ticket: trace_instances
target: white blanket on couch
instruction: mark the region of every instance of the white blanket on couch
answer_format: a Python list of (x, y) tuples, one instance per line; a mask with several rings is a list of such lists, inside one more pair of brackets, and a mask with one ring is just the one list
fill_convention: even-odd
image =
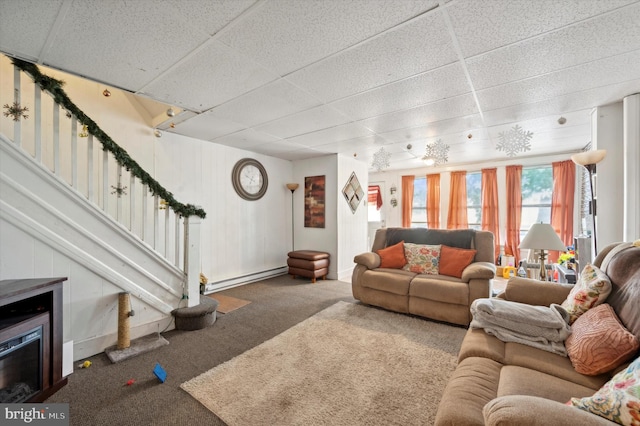
[(469, 327), (483, 329), (488, 333), (505, 342), (514, 342), (527, 345), (565, 356), (567, 356), (564, 340), (568, 337), (571, 331), (569, 324), (569, 316), (566, 310), (559, 305), (553, 304), (549, 307), (536, 306), (494, 298), (476, 299), (470, 307), (473, 318)]

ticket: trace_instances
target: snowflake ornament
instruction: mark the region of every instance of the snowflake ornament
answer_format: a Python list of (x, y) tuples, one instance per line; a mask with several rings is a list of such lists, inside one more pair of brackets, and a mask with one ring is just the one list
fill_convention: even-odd
[(429, 160), (433, 162), (433, 165), (439, 165), (448, 162), (448, 153), (450, 146), (442, 142), (443, 141), (439, 139), (434, 143), (426, 146), (426, 152), (423, 158), (424, 162)]
[(385, 151), (382, 146), (374, 155), (372, 166), (377, 170), (375, 171), (380, 171), (390, 166), (390, 161), (391, 153)]
[(13, 121), (18, 121), (22, 118), (27, 119), (28, 115), (24, 113), (29, 111), (27, 107), (22, 107), (18, 102), (14, 102), (12, 105), (6, 104), (2, 107), (7, 110), (3, 113), (5, 117), (13, 116)]
[(496, 146), (497, 151), (503, 151), (510, 157), (514, 157), (518, 153), (531, 150), (530, 140), (534, 134), (530, 131), (525, 131), (516, 124), (513, 128), (505, 132), (499, 133), (499, 138), (500, 140)]

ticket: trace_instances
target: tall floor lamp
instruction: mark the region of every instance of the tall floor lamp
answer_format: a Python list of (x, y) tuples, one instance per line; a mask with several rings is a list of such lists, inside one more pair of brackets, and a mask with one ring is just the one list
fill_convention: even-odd
[(299, 184), (295, 183), (290, 183), (286, 184), (286, 186), (291, 192), (291, 205), (292, 217), (291, 215), (292, 221), (292, 251), (294, 251), (294, 209), (293, 194), (295, 191), (299, 186)]
[(596, 171), (596, 164), (603, 160), (606, 155), (606, 149), (599, 149), (601, 150), (587, 151), (575, 154), (570, 157), (573, 162), (586, 168), (589, 174), (590, 193), (591, 197), (590, 206), (590, 210), (592, 218), (594, 249), (594, 255), (596, 255), (598, 250), (597, 248), (596, 215), (596, 201), (594, 197), (593, 182), (593, 177)]

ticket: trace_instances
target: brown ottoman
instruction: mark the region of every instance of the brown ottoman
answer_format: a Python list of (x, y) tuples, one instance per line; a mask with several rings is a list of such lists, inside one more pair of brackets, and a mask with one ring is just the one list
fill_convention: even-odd
[(288, 273), (294, 278), (297, 276), (311, 278), (312, 283), (315, 283), (317, 278), (321, 277), (325, 280), (328, 273), (329, 261), (329, 254), (325, 252), (314, 251), (310, 250), (297, 250), (288, 253), (288, 257), (287, 264), (289, 267)]

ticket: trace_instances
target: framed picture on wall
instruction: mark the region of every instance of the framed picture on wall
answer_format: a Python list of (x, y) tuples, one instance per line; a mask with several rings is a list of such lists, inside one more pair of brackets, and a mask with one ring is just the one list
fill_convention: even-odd
[(344, 187), (342, 192), (352, 212), (355, 213), (365, 193), (360, 184), (355, 172), (353, 171)]
[(305, 177), (305, 201), (304, 224), (305, 227), (316, 228), (325, 228), (325, 175), (319, 176)]

